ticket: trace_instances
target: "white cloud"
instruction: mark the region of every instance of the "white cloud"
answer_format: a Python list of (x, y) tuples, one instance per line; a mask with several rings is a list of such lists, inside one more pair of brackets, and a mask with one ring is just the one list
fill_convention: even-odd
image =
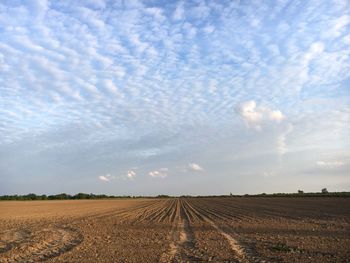
[(115, 95), (118, 95), (118, 90), (116, 86), (115, 85), (112, 80), (105, 80), (104, 83), (105, 88), (111, 93)]
[(252, 19), (250, 23), (252, 27), (255, 27), (256, 28), (257, 26), (258, 28), (261, 23), (258, 19)]
[(215, 27), (211, 25), (209, 25), (205, 27), (204, 26), (203, 31), (207, 34), (211, 34), (213, 31), (214, 33)]
[(331, 24), (332, 25), (330, 29), (323, 33), (324, 37), (330, 38), (329, 37), (331, 36), (333, 37), (337, 37), (341, 35), (342, 33), (346, 31), (347, 26), (350, 22), (350, 16), (348, 15), (344, 15), (340, 17), (333, 20)]
[(149, 176), (153, 177), (154, 178), (164, 178), (168, 176), (167, 171), (168, 173), (168, 168), (159, 168), (161, 169), (149, 172)]
[[(350, 76), (349, 49), (350, 40), (349, 21), (349, 1), (318, 5), (315, 1), (305, 2), (302, 8), (296, 0), (279, 8), (266, 2), (252, 2), (244, 5), (238, 1), (177, 1), (167, 5), (156, 5), (149, 1), (110, 1), (96, 0), (76, 1), (73, 6), (67, 1), (34, 1), (0, 1), (0, 23), (2, 27), (0, 34), (0, 151), (17, 161), (0, 160), (0, 173), (6, 173), (6, 167), (14, 167), (14, 176), (22, 176), (22, 160), (6, 153), (5, 146), (38, 152), (46, 152), (48, 156), (76, 159), (86, 163), (85, 170), (79, 170), (82, 175), (99, 167), (110, 167), (111, 163), (122, 163), (126, 166), (113, 169), (118, 178), (107, 177), (103, 170), (94, 175), (95, 180), (111, 181), (115, 179), (128, 180), (128, 170), (136, 171), (132, 166), (147, 159), (148, 166), (159, 167), (164, 163), (176, 168), (178, 158), (190, 151), (200, 151), (209, 158), (226, 159), (228, 154), (215, 154), (226, 146), (238, 156), (250, 155), (255, 166), (260, 168), (255, 156), (262, 152), (282, 155), (304, 148), (326, 152), (336, 148), (348, 151), (349, 111), (347, 80)], [(202, 160), (206, 170), (213, 170), (206, 158), (192, 154), (183, 160)], [(304, 105), (309, 98), (324, 100), (333, 104)], [(67, 174), (75, 174), (75, 167), (82, 164), (67, 162)], [(242, 118), (232, 118), (232, 108), (244, 101), (237, 111)], [(166, 176), (169, 172), (154, 168), (154, 177)], [(240, 143), (244, 144), (247, 152), (231, 150)], [(152, 139), (138, 140), (146, 136), (169, 139), (159, 142)], [(321, 156), (319, 160), (346, 160), (333, 155), (329, 158)], [(344, 114), (326, 117), (326, 113), (335, 110)], [(29, 147), (34, 138), (44, 138), (34, 147)], [(221, 167), (228, 170), (236, 168), (237, 164), (231, 163)], [(288, 121), (294, 125), (293, 134), (288, 133)], [(178, 169), (189, 171), (188, 161)], [(44, 168), (37, 174), (51, 173), (50, 168)], [(253, 129), (246, 132), (239, 121)], [(293, 153), (283, 159), (285, 167)], [(295, 10), (299, 14), (290, 21), (291, 15)], [(225, 137), (223, 146), (215, 143)], [(260, 173), (269, 169), (262, 166)], [(250, 169), (251, 163), (242, 165)], [(40, 156), (33, 162), (45, 159)], [(0, 183), (0, 187), (12, 188)]]
[(99, 178), (99, 180), (107, 182), (109, 182), (111, 179), (112, 178), (110, 174), (106, 174), (108, 175), (103, 176), (105, 175), (101, 175), (97, 178)]
[(269, 118), (274, 121), (279, 122), (283, 120), (284, 119), (284, 115), (280, 112), (282, 111), (276, 110), (272, 111), (270, 111), (269, 114)]
[(131, 170), (127, 172), (127, 178), (130, 179), (134, 179), (136, 176), (136, 172)]
[(310, 52), (315, 56), (315, 55), (319, 55), (320, 54), (324, 51), (325, 47), (324, 43), (320, 42), (316, 42), (312, 44), (310, 48)]
[(192, 170), (193, 171), (200, 172), (205, 170), (199, 165), (195, 163), (189, 163), (188, 165), (188, 169)]
[[(255, 135), (257, 140), (267, 140), (263, 138), (269, 133), (268, 137), (271, 138), (272, 142), (275, 143), (275, 150), (278, 155), (280, 162), (282, 157), (288, 150), (286, 141), (289, 134), (293, 131), (294, 127), (292, 123), (285, 122), (282, 124), (281, 122), (286, 118), (280, 110), (272, 109), (268, 107), (264, 106), (258, 106), (254, 100), (250, 100), (239, 105), (237, 109), (238, 114), (242, 117), (248, 128), (252, 128), (260, 131), (264, 129), (266, 135)], [(281, 125), (274, 125), (279, 124)]]
[(106, 4), (104, 0), (86, 0), (82, 3), (85, 5), (90, 8), (95, 9), (102, 9), (106, 7)]
[(28, 1), (29, 7), (30, 9), (36, 17), (40, 17), (44, 15), (44, 14), (47, 10), (49, 5), (48, 1), (44, 0), (39, 0), (35, 1)]
[(100, 181), (110, 182), (112, 180), (134, 180), (136, 176), (137, 175), (135, 171), (131, 170), (128, 170), (126, 174), (118, 176), (114, 176), (109, 174), (105, 175), (102, 175), (98, 177)]
[(256, 110), (256, 102), (252, 100), (250, 101), (248, 101), (241, 104), (238, 109), (238, 112), (244, 119), (245, 120), (250, 123), (253, 122), (251, 123), (259, 122), (262, 118), (262, 114), (261, 112)]
[(184, 19), (184, 11), (185, 13), (184, 7), (184, 3), (182, 2), (180, 2), (176, 8), (173, 15), (173, 19), (176, 20), (180, 20)]
[(271, 177), (276, 175), (276, 172), (270, 171), (267, 171), (263, 172), (262, 176), (265, 177)]
[(285, 117), (280, 110), (273, 110), (267, 107), (259, 107), (257, 106), (255, 101), (254, 100), (250, 100), (243, 103), (238, 106), (237, 110), (238, 114), (242, 117), (249, 127), (254, 127), (258, 129), (261, 129), (261, 125), (269, 121), (280, 123)]
[(311, 60), (319, 56), (323, 52), (325, 47), (323, 43), (321, 42), (315, 42), (311, 44), (309, 49), (308, 52), (305, 53), (303, 58), (302, 60), (302, 64), (304, 65), (306, 70), (308, 70), (308, 64), (309, 64)]
[(345, 163), (341, 161), (318, 161), (317, 160), (316, 165), (322, 168), (335, 168), (340, 167), (345, 165)]
[(289, 134), (293, 131), (294, 126), (293, 125), (289, 123), (286, 129), (277, 136), (277, 151), (280, 156), (280, 157), (284, 155), (288, 150), (286, 142), (287, 136)]

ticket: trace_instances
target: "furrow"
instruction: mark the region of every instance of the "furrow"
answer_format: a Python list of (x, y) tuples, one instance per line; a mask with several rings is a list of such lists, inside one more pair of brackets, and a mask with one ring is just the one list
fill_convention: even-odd
[(248, 258), (243, 248), (235, 238), (231, 235), (227, 233), (205, 214), (208, 212), (201, 209), (195, 208), (187, 202), (189, 208), (199, 214), (201, 214), (203, 219), (208, 223), (225, 238), (228, 242), (232, 251), (233, 251), (238, 261), (243, 263), (248, 262)]

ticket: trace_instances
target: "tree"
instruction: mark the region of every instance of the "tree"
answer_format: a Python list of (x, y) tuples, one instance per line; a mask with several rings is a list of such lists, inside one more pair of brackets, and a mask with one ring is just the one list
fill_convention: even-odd
[(79, 193), (75, 195), (74, 198), (75, 199), (90, 199), (90, 195), (85, 193)]
[(328, 193), (328, 192), (327, 188), (324, 188), (320, 191), (324, 194)]

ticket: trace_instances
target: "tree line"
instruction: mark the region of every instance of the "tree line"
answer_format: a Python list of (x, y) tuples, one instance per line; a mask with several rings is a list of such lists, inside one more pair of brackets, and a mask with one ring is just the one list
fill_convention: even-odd
[[(115, 199), (138, 198), (170, 198), (176, 196), (163, 195), (165, 194), (154, 196), (131, 196), (127, 195), (119, 196), (114, 195), (78, 193), (79, 194), (72, 195), (64, 193), (53, 195), (37, 195), (33, 193), (23, 195), (4, 195), (0, 196), (0, 200), (15, 200), (19, 201), (32, 200), (71, 200), (94, 199)], [(187, 197), (199, 198), (222, 197), (228, 198), (231, 197), (350, 197), (350, 192), (315, 192), (305, 193), (299, 190), (298, 193), (280, 193), (268, 194), (264, 193), (258, 194), (254, 194), (234, 195), (230, 193), (229, 195), (221, 195), (199, 196), (187, 195), (179, 196), (184, 198)]]
[(136, 198), (138, 197), (130, 196), (119, 196), (100, 194), (94, 194), (80, 193), (73, 195), (68, 194), (64, 193), (53, 195), (37, 195), (33, 193), (29, 193), (31, 194), (21, 195), (4, 195), (0, 196), (0, 200), (20, 200), (18, 201), (25, 200), (70, 200), (91, 199), (101, 199), (122, 198)]
[[(308, 197), (350, 197), (350, 192), (304, 192), (299, 190), (298, 193), (275, 193), (269, 194), (265, 193), (255, 194), (233, 195), (235, 194), (226, 195), (222, 195), (202, 196), (195, 196), (199, 198), (214, 197), (228, 197), (226, 198), (233, 197), (249, 197), (247, 198), (253, 197), (251, 198), (258, 197)], [(191, 197), (189, 196), (183, 196), (186, 197)]]

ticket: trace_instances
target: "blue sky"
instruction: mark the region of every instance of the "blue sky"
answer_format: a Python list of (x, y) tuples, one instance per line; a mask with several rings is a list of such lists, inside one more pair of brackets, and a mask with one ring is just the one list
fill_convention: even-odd
[(29, 193), (88, 192), (114, 194), (210, 194), (278, 192), (318, 191), (325, 186), (331, 191), (350, 190), (350, 4), (348, 0), (324, 1), (115, 1), (100, 0), (82, 1), (6, 0), (0, 2), (0, 194)]

